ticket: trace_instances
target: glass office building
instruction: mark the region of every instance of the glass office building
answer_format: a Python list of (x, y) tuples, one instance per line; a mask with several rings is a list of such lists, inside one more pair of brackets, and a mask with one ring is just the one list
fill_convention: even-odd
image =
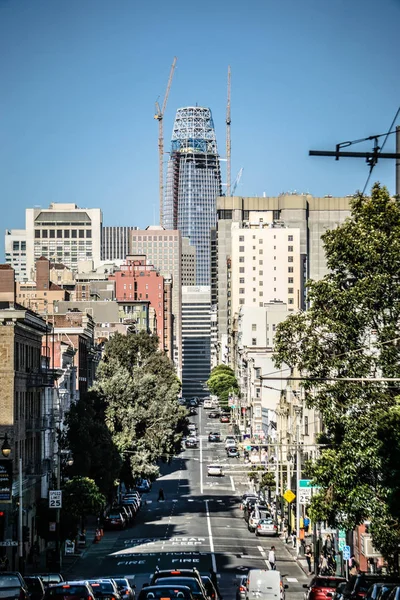
[(210, 285), (210, 242), (211, 228), (216, 226), (216, 198), (222, 194), (220, 167), (214, 125), (210, 108), (196, 107), (178, 108), (173, 128), (170, 158), (168, 162), (166, 188), (163, 211), (163, 224), (166, 229), (179, 229), (183, 237), (187, 237), (196, 250), (196, 285)]

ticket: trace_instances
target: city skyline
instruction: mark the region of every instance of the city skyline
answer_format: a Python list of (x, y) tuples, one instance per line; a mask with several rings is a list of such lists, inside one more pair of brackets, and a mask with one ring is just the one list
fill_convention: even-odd
[[(387, 131), (398, 105), (400, 86), (396, 73), (396, 56), (390, 49), (399, 15), (399, 5), (388, 0), (378, 6), (371, 1), (340, 2), (322, 8), (316, 0), (309, 0), (300, 7), (293, 0), (284, 6), (255, 1), (243, 15), (232, 10), (228, 19), (232, 38), (239, 43), (222, 44), (220, 52), (199, 53), (196, 45), (178, 46), (178, 34), (190, 21), (193, 38), (203, 30), (205, 17), (194, 19), (193, 9), (176, 12), (176, 20), (170, 21), (170, 6), (117, 6), (105, 0), (77, 5), (55, 5), (47, 0), (39, 0), (35, 4), (24, 2), (0, 3), (0, 49), (7, 60), (0, 63), (3, 84), (1, 97), (2, 111), (7, 117), (2, 124), (1, 203), (8, 208), (7, 228), (23, 228), (23, 216), (26, 206), (47, 206), (51, 202), (73, 202), (83, 207), (101, 207), (106, 225), (134, 225), (142, 228), (158, 221), (158, 179), (157, 128), (153, 118), (155, 99), (165, 91), (170, 62), (175, 54), (178, 61), (163, 129), (170, 132), (176, 108), (197, 103), (212, 107), (222, 158), (225, 133), (226, 71), (229, 63), (232, 69), (232, 180), (242, 166), (244, 172), (236, 193), (243, 196), (274, 195), (287, 191), (310, 192), (315, 196), (351, 194), (365, 185), (368, 169), (363, 161), (308, 158), (308, 149), (333, 149), (336, 143)], [(227, 16), (224, 4), (212, 8), (213, 19), (207, 25), (210, 37), (219, 40)], [(394, 166), (391, 161), (379, 161), (371, 181), (378, 179), (394, 191)], [(370, 51), (377, 25), (387, 33), (377, 49)], [(143, 54), (149, 35), (157, 42)], [(392, 150), (395, 143), (391, 135), (385, 149)], [(369, 142), (357, 149), (370, 150)]]

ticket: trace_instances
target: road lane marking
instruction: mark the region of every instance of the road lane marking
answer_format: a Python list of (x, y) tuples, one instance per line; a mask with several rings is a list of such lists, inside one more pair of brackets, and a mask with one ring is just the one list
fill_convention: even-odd
[(236, 492), (234, 491), (236, 491), (234, 481), (232, 476), (230, 476), (231, 485), (232, 487), (232, 491)]
[(271, 568), (270, 564), (268, 560), (265, 560), (265, 564), (267, 565), (268, 570), (271, 570)]
[(215, 573), (217, 572), (216, 560), (214, 550), (214, 546), (211, 527), (211, 522), (209, 508), (208, 504), (208, 500), (205, 500), (206, 510), (206, 514), (207, 522), (209, 537), (209, 542), (211, 554), (212, 566)]
[(293, 583), (297, 583), (298, 581), (298, 579), (293, 577), (286, 577), (286, 580), (289, 582)]

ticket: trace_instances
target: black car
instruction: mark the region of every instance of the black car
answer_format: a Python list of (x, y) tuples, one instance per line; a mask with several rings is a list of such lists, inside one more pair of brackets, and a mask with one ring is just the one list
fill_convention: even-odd
[(164, 570), (156, 569), (156, 570), (151, 580), (151, 585), (155, 585), (156, 581), (161, 584), (160, 580), (169, 577), (189, 577), (197, 579), (201, 584), (202, 582), (200, 572), (195, 568), (191, 569), (180, 569)]
[(127, 578), (111, 577), (117, 586), (119, 592), (122, 598), (126, 600), (135, 600), (135, 596), (136, 596), (134, 588), (130, 584)]
[(66, 600), (68, 597), (68, 600), (94, 600), (93, 591), (90, 585), (87, 581), (64, 581), (64, 582), (48, 587), (45, 592), (45, 600)]
[(49, 586), (59, 584), (57, 583), (62, 583), (64, 580), (63, 576), (59, 573), (45, 573), (43, 574), (41, 573), (36, 575), (40, 577), (45, 589), (46, 590)]
[(221, 440), (221, 438), (220, 433), (216, 432), (210, 432), (208, 436), (208, 441), (211, 442), (220, 442)]
[(39, 576), (24, 576), (24, 580), (27, 586), (30, 596), (30, 600), (43, 600), (45, 593), (45, 589), (42, 580)]
[(399, 583), (399, 579), (393, 576), (365, 573), (363, 572), (350, 577), (343, 591), (343, 600), (364, 600), (369, 589), (376, 583)]
[(28, 588), (23, 578), (19, 572), (6, 571), (4, 572), (0, 572), (0, 596), (1, 600), (29, 600), (29, 593)]
[(247, 501), (243, 511), (243, 517), (246, 523), (247, 522), (248, 522), (250, 514), (253, 512), (255, 505), (259, 502), (258, 498), (254, 497), (255, 498), (249, 498)]
[(193, 437), (188, 437), (187, 439), (186, 437), (185, 444), (186, 448), (196, 448), (198, 447), (198, 443), (197, 438)]
[(394, 589), (400, 585), (400, 583), (383, 583), (377, 595), (376, 600), (388, 600), (388, 598), (391, 593)]
[(204, 586), (200, 577), (200, 581), (194, 577), (185, 577), (181, 575), (162, 578), (162, 585), (167, 585), (173, 588), (176, 586), (187, 586), (191, 591), (192, 596), (196, 600), (207, 600), (207, 594)]
[(88, 582), (93, 590), (94, 595), (97, 600), (123, 600), (118, 590), (116, 583), (111, 579), (98, 579), (96, 580), (90, 580)]
[(138, 596), (138, 600), (157, 600), (166, 599), (170, 600), (178, 598), (184, 600), (194, 600), (193, 596), (189, 587), (181, 585), (164, 585), (144, 586)]
[(202, 574), (201, 578), (209, 599), (212, 600), (218, 600), (218, 593), (214, 585), (209, 576), (203, 576)]
[(208, 413), (208, 417), (214, 419), (218, 419), (220, 416), (220, 412), (215, 410), (213, 410)]

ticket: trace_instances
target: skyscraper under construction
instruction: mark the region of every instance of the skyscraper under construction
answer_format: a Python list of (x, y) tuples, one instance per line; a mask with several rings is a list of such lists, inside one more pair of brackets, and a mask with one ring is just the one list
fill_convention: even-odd
[(166, 229), (179, 229), (183, 237), (187, 237), (196, 249), (196, 285), (210, 285), (210, 231), (216, 224), (216, 198), (222, 194), (220, 167), (214, 125), (210, 108), (196, 107), (181, 108), (177, 110), (172, 136), (171, 154), (168, 162), (163, 214), (163, 224)]

